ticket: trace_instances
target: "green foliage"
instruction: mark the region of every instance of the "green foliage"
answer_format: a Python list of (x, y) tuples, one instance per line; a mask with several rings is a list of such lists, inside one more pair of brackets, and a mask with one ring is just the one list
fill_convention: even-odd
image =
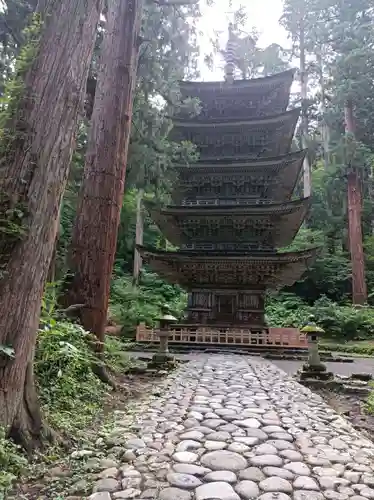
[[(92, 373), (92, 364), (97, 361), (92, 349), (93, 336), (84, 330), (80, 325), (72, 323), (58, 310), (56, 303), (58, 285), (49, 283), (42, 301), (42, 312), (35, 353), (34, 371), (43, 412), (49, 424), (71, 441), (84, 441), (88, 426), (100, 416), (103, 408), (103, 400), (110, 389)], [(5, 497), (1, 494), (11, 488), (13, 482), (26, 466), (28, 462), (20, 450), (10, 441), (6, 439), (4, 433), (0, 429), (0, 500)], [(112, 372), (123, 373), (130, 367), (130, 361), (125, 352), (126, 346), (119, 339), (108, 338), (105, 345), (105, 351), (102, 361)], [(12, 355), (13, 351), (11, 347), (0, 345), (0, 354)]]
[(336, 343), (332, 342), (324, 343), (320, 343), (320, 347), (330, 352), (341, 352), (353, 355), (353, 354), (365, 356), (374, 356), (374, 343), (367, 341), (361, 341), (359, 342)]
[[(2, 142), (8, 133), (3, 129), (8, 126), (10, 120), (15, 117), (24, 91), (25, 77), (35, 59), (38, 52), (43, 24), (41, 14), (33, 14), (29, 23), (24, 32), (25, 43), (22, 47), (16, 60), (14, 75), (6, 82), (3, 95), (0, 100), (0, 127), (2, 135), (0, 138)], [(7, 152), (3, 147), (2, 152)]]
[(15, 354), (13, 347), (6, 345), (0, 344), (0, 355), (3, 355), (9, 358), (13, 358)]
[[(366, 410), (370, 415), (374, 415), (374, 391), (372, 390), (369, 396), (368, 397), (366, 406)], [(371, 388), (373, 389), (373, 387)], [(374, 355), (374, 352), (373, 353)]]
[[(80, 325), (73, 323), (61, 315), (56, 306), (56, 297), (58, 288), (51, 283), (47, 289), (42, 302), (42, 313), (35, 354), (35, 373), (44, 412), (52, 425), (74, 437), (90, 423), (100, 410), (104, 393), (109, 389), (91, 372), (93, 363), (98, 364), (92, 349), (93, 336), (84, 330)], [(124, 373), (131, 362), (123, 352), (126, 347), (117, 339), (107, 338), (103, 361), (111, 370)]]
[(20, 448), (6, 438), (4, 430), (0, 428), (0, 500), (5, 500), (7, 497), (7, 492), (11, 489), (13, 482), (27, 467), (27, 460)]
[(270, 326), (285, 327), (302, 327), (307, 322), (307, 318), (312, 314), (315, 318), (315, 322), (325, 330), (326, 337), (342, 340), (361, 339), (368, 339), (373, 337), (374, 333), (374, 309), (370, 307), (359, 308), (355, 308), (349, 305), (340, 305), (323, 296), (314, 302), (313, 306), (309, 305), (296, 295), (283, 293), (275, 296), (270, 296), (267, 303), (266, 312), (267, 319)]
[(52, 416), (57, 413), (60, 417), (64, 413), (68, 422), (74, 413), (81, 416), (82, 412), (78, 411), (76, 405), (82, 405), (81, 409), (88, 407), (90, 414), (92, 408), (97, 408), (103, 389), (99, 381), (91, 371), (91, 367), (94, 360), (94, 356), (89, 346), (90, 335), (78, 325), (65, 321), (57, 321), (52, 319), (49, 326), (45, 323), (39, 332), (35, 357), (35, 371), (42, 401), (47, 407), (47, 413)]
[(16, 60), (14, 73), (6, 82), (3, 94), (0, 99), (0, 152), (2, 159), (2, 165), (0, 165), (0, 280), (5, 272), (6, 266), (14, 247), (24, 236), (26, 229), (25, 221), (27, 214), (26, 205), (24, 199), (24, 187), (16, 193), (9, 194), (3, 186), (1, 180), (9, 174), (7, 170), (8, 164), (12, 164), (14, 153), (14, 144), (24, 139), (25, 133), (23, 118), (18, 109), (22, 106), (26, 75), (34, 60), (39, 47), (42, 22), (39, 14), (34, 14), (28, 26), (24, 31), (25, 43)]
[(139, 287), (134, 287), (130, 276), (124, 275), (119, 275), (113, 279), (112, 285), (111, 302), (110, 310), (115, 319), (124, 327), (124, 334), (131, 334), (138, 323), (144, 322), (149, 326), (155, 326), (157, 319), (160, 315), (161, 308), (166, 302), (170, 307), (171, 313), (180, 319), (186, 306), (187, 298), (186, 293), (181, 290), (180, 287), (169, 285), (159, 278), (154, 274), (143, 270)]

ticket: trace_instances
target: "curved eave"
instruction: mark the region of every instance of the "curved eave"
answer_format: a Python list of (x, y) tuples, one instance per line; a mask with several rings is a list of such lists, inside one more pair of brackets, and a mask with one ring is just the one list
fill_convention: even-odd
[(283, 122), (287, 122), (296, 123), (299, 117), (302, 108), (296, 108), (285, 112), (261, 118), (240, 119), (236, 118), (218, 119), (208, 119), (204, 121), (188, 121), (181, 119), (174, 119), (173, 121), (174, 129), (210, 129), (214, 130), (227, 129), (231, 127), (241, 127), (256, 128), (259, 126), (270, 126), (279, 124)]
[[(175, 142), (188, 141), (196, 145), (202, 160), (214, 161), (227, 155), (236, 158), (243, 158), (247, 160), (251, 158), (266, 157), (272, 157), (289, 153), (297, 121), (300, 113), (299, 108), (289, 112), (258, 120), (249, 120), (218, 122), (214, 124), (205, 122), (188, 125), (184, 123), (172, 130), (172, 138)], [(240, 148), (232, 146), (234, 143), (240, 144)]]
[(196, 164), (189, 166), (180, 166), (176, 169), (179, 180), (172, 193), (172, 198), (175, 203), (180, 204), (183, 199), (195, 197), (194, 186), (189, 185), (193, 178), (197, 187), (203, 182), (207, 183), (206, 178), (209, 176), (212, 181), (225, 176), (233, 180), (237, 177), (247, 177), (248, 181), (257, 176), (262, 177), (269, 176), (272, 180), (268, 186), (258, 187), (259, 193), (266, 190), (266, 198), (278, 202), (289, 200), (296, 186), (307, 150), (303, 150), (294, 154), (286, 155), (275, 160), (271, 161), (263, 161), (241, 162), (230, 164)]
[[(199, 209), (195, 207), (180, 207), (163, 210), (150, 210), (150, 215), (166, 238), (174, 245), (178, 246), (191, 243), (191, 241), (205, 242), (209, 240), (204, 234), (204, 228), (214, 221), (222, 228), (216, 237), (209, 239), (210, 242), (221, 243), (232, 239), (237, 233), (234, 228), (227, 223), (227, 219), (233, 222), (244, 222), (250, 219), (254, 221), (263, 221), (264, 228), (258, 237), (260, 243), (267, 241), (274, 247), (286, 247), (293, 241), (305, 217), (309, 207), (309, 198), (277, 205), (251, 206), (225, 206), (224, 208), (206, 207)], [(193, 227), (183, 228), (183, 220), (193, 218), (196, 222)], [(197, 236), (195, 229), (196, 225), (201, 229), (201, 237)], [(247, 230), (250, 234), (251, 229), (242, 229), (241, 234), (242, 238)], [(272, 227), (264, 227), (270, 223)]]
[(231, 89), (243, 89), (249, 91), (247, 92), (262, 90), (267, 87), (285, 84), (289, 84), (291, 87), (295, 73), (295, 69), (291, 69), (269, 76), (246, 80), (236, 80), (229, 84), (224, 81), (201, 82), (199, 81), (184, 81), (186, 80), (179, 81), (179, 85), (182, 95), (185, 95), (193, 97), (199, 97), (199, 94), (209, 92), (213, 93), (224, 92), (229, 94)]
[[(282, 203), (259, 205), (249, 205), (241, 206), (235, 205), (213, 206), (205, 206), (201, 207), (191, 206), (169, 206), (165, 209), (157, 210), (161, 215), (166, 216), (195, 217), (206, 217), (215, 216), (230, 217), (235, 215), (240, 216), (259, 217), (257, 216), (280, 215), (289, 214), (293, 211), (297, 210), (309, 204), (310, 198), (302, 198)], [(156, 210), (150, 208), (150, 211), (155, 212)]]
[(262, 286), (273, 289), (285, 286), (290, 286), (301, 277), (304, 273), (313, 263), (320, 248), (313, 248), (299, 252), (293, 252), (274, 254), (230, 255), (209, 254), (204, 257), (193, 252), (164, 252), (151, 250), (141, 246), (137, 246), (145, 262), (156, 272), (168, 281), (189, 288), (196, 285), (224, 287), (228, 286), (239, 287)]
[(254, 159), (246, 161), (244, 160), (233, 161), (226, 163), (196, 163), (189, 165), (175, 165), (174, 167), (179, 176), (188, 176), (188, 174), (202, 173), (206, 175), (210, 171), (216, 171), (220, 173), (245, 172), (251, 170), (258, 171), (262, 173), (264, 169), (271, 171), (276, 171), (282, 168), (287, 168), (288, 165), (295, 163), (302, 163), (307, 153), (307, 149), (303, 149), (276, 157), (269, 157), (265, 159)]

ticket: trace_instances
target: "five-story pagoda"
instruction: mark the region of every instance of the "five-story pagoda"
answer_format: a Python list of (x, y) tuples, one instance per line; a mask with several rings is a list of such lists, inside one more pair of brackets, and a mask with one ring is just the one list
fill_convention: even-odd
[(141, 254), (150, 267), (169, 282), (179, 284), (189, 292), (186, 325), (228, 329), (246, 328), (251, 332), (265, 331), (264, 300), (266, 290), (293, 284), (302, 274), (315, 257), (316, 249), (298, 252), (280, 252), (276, 249), (291, 244), (305, 217), (309, 203), (309, 199), (293, 199), (293, 193), (303, 162), (306, 151), (291, 151), (292, 138), (299, 115), (299, 109), (287, 111), (291, 86), (294, 75), (293, 71), (287, 71), (273, 76), (250, 80), (234, 80), (232, 69), (228, 63), (225, 82), (181, 82), (182, 97), (199, 98), (201, 113), (193, 118), (183, 117), (174, 121), (173, 140), (190, 141), (196, 145), (199, 153), (199, 160), (195, 165), (177, 165), (178, 182), (172, 196), (173, 204), (162, 209), (151, 209), (151, 216), (168, 240), (180, 250), (171, 252), (160, 251), (139, 247)]

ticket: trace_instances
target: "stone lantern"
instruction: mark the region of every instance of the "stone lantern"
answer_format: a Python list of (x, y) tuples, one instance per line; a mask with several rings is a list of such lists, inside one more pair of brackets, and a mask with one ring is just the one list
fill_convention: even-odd
[(168, 345), (168, 340), (170, 333), (170, 326), (178, 321), (176, 318), (170, 314), (170, 310), (168, 305), (164, 305), (161, 309), (161, 316), (159, 319), (159, 328), (158, 335), (160, 340), (158, 353), (155, 354), (152, 359), (153, 363), (157, 364), (161, 364), (165, 363), (174, 359), (174, 357), (169, 354)]
[(322, 380), (326, 380), (332, 378), (332, 373), (326, 371), (326, 366), (321, 362), (318, 347), (319, 338), (325, 333), (323, 329), (316, 324), (313, 316), (311, 316), (308, 323), (301, 329), (301, 333), (306, 334), (308, 346), (308, 362), (304, 365), (300, 375), (301, 380), (312, 378)]

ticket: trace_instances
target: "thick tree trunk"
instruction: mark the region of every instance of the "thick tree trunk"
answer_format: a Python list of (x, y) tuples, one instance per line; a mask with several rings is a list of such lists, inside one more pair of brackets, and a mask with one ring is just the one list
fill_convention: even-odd
[(142, 259), (140, 253), (137, 249), (137, 245), (143, 245), (143, 238), (144, 226), (142, 210), (142, 206), (143, 200), (144, 190), (140, 188), (137, 194), (136, 219), (136, 228), (135, 245), (134, 254), (133, 277), (133, 284), (138, 286), (140, 272), (142, 265)]
[(0, 263), (2, 271), (0, 285), (0, 344), (11, 346), (14, 351), (14, 358), (0, 353), (0, 426), (4, 426), (12, 436), (30, 449), (41, 442), (43, 428), (34, 386), (32, 364), (40, 313), (41, 299), (53, 251), (58, 226), (60, 205), (71, 160), (79, 114), (82, 110), (86, 81), (94, 45), (97, 25), (101, 9), (101, 1), (95, 0), (44, 0), (41, 15), (43, 20), (41, 39), (37, 54), (25, 78), (25, 91), (19, 103), (17, 115), (10, 120), (9, 135), (15, 139), (8, 144), (7, 155), (2, 158), (0, 181), (0, 219), (7, 220), (12, 209), (21, 210), (26, 214), (24, 221), (24, 232), (17, 241), (0, 240)]
[[(301, 114), (302, 112), (301, 121), (301, 138), (302, 146), (305, 150), (308, 146), (308, 130), (309, 132), (308, 113), (307, 88), (308, 79), (306, 69), (305, 46), (305, 32), (302, 20), (300, 23), (300, 75), (301, 97), (302, 105)], [(311, 170), (308, 155), (306, 155), (303, 164), (303, 171), (304, 187), (303, 192), (305, 199), (311, 195)]]
[[(365, 270), (362, 231), (362, 200), (360, 178), (357, 170), (349, 159), (348, 170), (347, 201), (348, 201), (348, 220), (349, 242), (352, 270), (352, 301), (354, 305), (364, 305), (367, 301), (367, 290), (365, 278)], [(354, 141), (355, 126), (352, 101), (348, 100), (345, 107), (345, 123), (348, 142), (351, 137)], [(347, 149), (349, 149), (349, 142), (347, 143)]]
[(81, 320), (84, 327), (95, 334), (98, 340), (96, 348), (98, 355), (103, 350), (105, 335), (111, 276), (116, 250), (118, 228), (123, 197), (128, 147), (131, 127), (133, 93), (135, 84), (141, 16), (141, 7), (140, 0), (112, 0), (109, 4), (99, 72), (84, 172), (77, 213), (73, 234), (69, 265), (73, 275), (67, 296), (68, 304), (85, 304), (81, 311)]

